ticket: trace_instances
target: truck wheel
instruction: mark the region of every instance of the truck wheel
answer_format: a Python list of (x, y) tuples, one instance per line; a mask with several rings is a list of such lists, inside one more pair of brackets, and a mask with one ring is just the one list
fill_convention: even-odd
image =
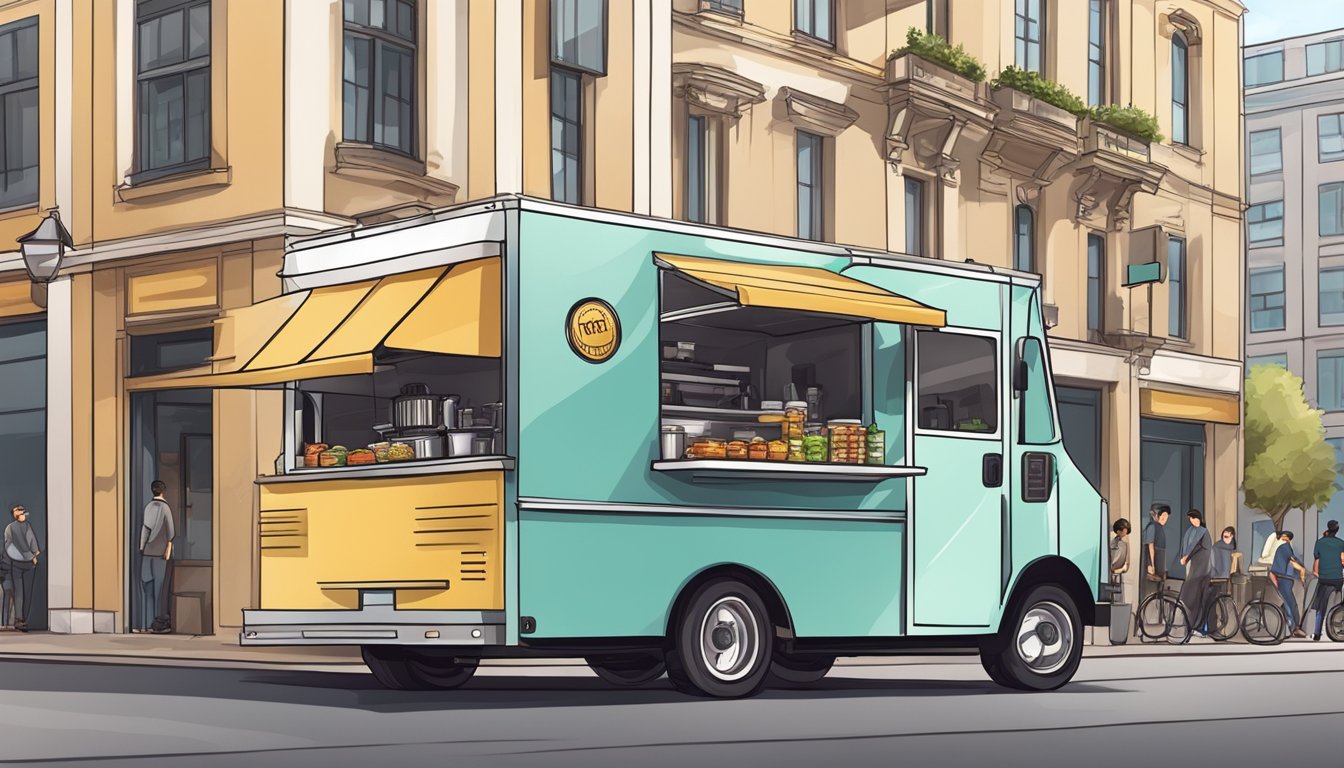
[(433, 655), (426, 656), (412, 652), (408, 662), (409, 670), (413, 678), (427, 689), (448, 690), (459, 688), (473, 677), (478, 667), (479, 659), (464, 657), (437, 656)]
[(430, 687), (420, 682), (411, 671), (405, 654), (400, 648), (393, 646), (362, 646), (361, 651), (363, 660), (375, 678), (383, 687), (394, 690), (424, 690)]
[(995, 682), (1009, 688), (1032, 691), (1054, 690), (1068, 683), (1077, 671), (1082, 653), (1080, 617), (1072, 599), (1063, 589), (1052, 585), (1040, 585), (1031, 589), (1024, 600), (1014, 602), (1014, 609), (1005, 618), (1000, 632), (981, 646), (981, 661), (986, 671)]
[(466, 683), (476, 672), (478, 660), (458, 657), (440, 657), (422, 654), (397, 646), (363, 646), (361, 650), (364, 661), (377, 681), (385, 687), (394, 690), (421, 690), (454, 689)]
[(772, 657), (773, 633), (766, 607), (757, 593), (749, 586), (733, 579), (722, 578), (706, 582), (696, 590), (679, 615), (673, 637), (673, 648), (667, 654), (668, 674), (675, 688), (684, 692), (720, 698), (734, 698), (754, 695), (764, 686)]
[(813, 684), (823, 679), (831, 670), (836, 659), (832, 656), (788, 656), (781, 654), (776, 654), (771, 664), (769, 678), (769, 685), (787, 687)]
[(585, 657), (585, 661), (596, 675), (609, 684), (621, 687), (631, 687), (646, 684), (661, 677), (666, 670), (665, 660), (662, 654), (623, 654)]

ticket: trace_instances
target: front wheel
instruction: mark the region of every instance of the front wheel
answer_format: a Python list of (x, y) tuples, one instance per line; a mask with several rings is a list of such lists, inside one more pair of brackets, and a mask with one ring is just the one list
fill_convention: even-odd
[(1331, 611), (1327, 614), (1326, 627), (1327, 634), (1331, 641), (1336, 642), (1344, 642), (1344, 602), (1329, 610)]
[(1054, 690), (1068, 683), (1077, 671), (1081, 658), (1080, 617), (1072, 599), (1063, 589), (1053, 585), (1041, 585), (1032, 588), (1009, 615), (999, 633), (983, 645), (980, 652), (982, 664), (992, 680), (1006, 687), (1030, 691)]
[(1255, 600), (1247, 605), (1241, 616), (1241, 632), (1248, 642), (1258, 645), (1277, 645), (1284, 639), (1286, 632), (1286, 619), (1282, 610), (1276, 606), (1263, 600)]
[(648, 683), (659, 678), (666, 670), (665, 660), (661, 655), (647, 654), (624, 654), (588, 657), (585, 660), (595, 674), (609, 684), (621, 687), (633, 687)]
[(1235, 637), (1239, 630), (1236, 604), (1230, 595), (1222, 594), (1217, 597), (1208, 619), (1208, 635), (1216, 641), (1227, 641)]
[(478, 659), (416, 652), (399, 646), (364, 646), (361, 650), (364, 661), (377, 681), (385, 687), (394, 690), (446, 690), (458, 688), (471, 679), (477, 669)]
[(820, 681), (829, 673), (835, 662), (835, 656), (789, 656), (777, 653), (770, 666), (770, 684), (780, 686), (791, 686), (810, 685)]
[(672, 639), (673, 644), (666, 656), (668, 676), (677, 690), (720, 698), (734, 698), (755, 695), (765, 684), (773, 650), (773, 633), (766, 606), (754, 589), (735, 579), (719, 578), (705, 583), (696, 589), (679, 614)]

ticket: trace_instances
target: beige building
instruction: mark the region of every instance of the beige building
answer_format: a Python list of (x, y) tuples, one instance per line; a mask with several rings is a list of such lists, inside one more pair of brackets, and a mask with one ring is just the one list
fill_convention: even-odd
[[(0, 266), (0, 375), (21, 376), (38, 359), (46, 372), (41, 402), (0, 401), (0, 432), (10, 485), (24, 493), (48, 552), (37, 603), (58, 631), (126, 631), (166, 611), (178, 632), (230, 632), (257, 600), (257, 474), (269, 473), (281, 450), (280, 395), (270, 392), (139, 391), (135, 377), (201, 365), (213, 353), (212, 323), (223, 312), (275, 296), (287, 238), (407, 217), (498, 194), (524, 194), (595, 207), (1042, 272), (1069, 450), (1110, 500), (1113, 515), (1137, 520), (1149, 500), (1205, 508), (1216, 525), (1236, 519), (1242, 334), (1240, 82), (1214, 74), (1238, 71), (1241, 5), (1233, 0), (800, 0), (657, 0), (629, 3), (594, 0), (306, 0), (29, 0), (0, 7), (0, 32), (37, 58), (0, 89), (22, 93), (27, 144), (5, 155), (25, 158), (0, 204), (0, 238), (18, 237), (56, 207), (74, 239), (58, 275), (33, 301), (16, 244)], [(891, 57), (911, 27), (936, 29), (983, 62), (990, 75), (1017, 62), (1099, 103), (1135, 104), (1157, 115), (1166, 141), (1149, 144), (1007, 89), (995, 90), (913, 56)], [(140, 512), (157, 477), (180, 520), (176, 567), (163, 606), (145, 608), (139, 566)], [(1156, 259), (1171, 273), (1164, 283), (1125, 289), (1126, 266)], [(45, 452), (9, 447), (45, 439)]]

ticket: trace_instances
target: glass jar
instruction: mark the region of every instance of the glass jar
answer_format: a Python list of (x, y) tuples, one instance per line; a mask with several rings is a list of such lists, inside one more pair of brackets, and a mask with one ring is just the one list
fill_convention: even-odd
[(802, 401), (789, 401), (785, 406), (785, 415), (784, 430), (786, 439), (800, 438), (804, 437), (804, 430), (808, 415), (807, 404)]
[(726, 441), (715, 438), (696, 438), (687, 452), (690, 458), (709, 459), (724, 459), (726, 455)]
[(885, 465), (885, 438), (885, 431), (878, 429), (876, 424), (872, 424), (868, 428), (865, 435), (865, 453), (866, 463), (870, 465)]
[(838, 419), (827, 422), (830, 445), (831, 461), (836, 463), (853, 464), (860, 464), (864, 462), (863, 426), (859, 420)]
[(804, 439), (801, 435), (798, 437), (791, 437), (787, 439), (788, 449), (787, 460), (790, 462), (805, 462)]

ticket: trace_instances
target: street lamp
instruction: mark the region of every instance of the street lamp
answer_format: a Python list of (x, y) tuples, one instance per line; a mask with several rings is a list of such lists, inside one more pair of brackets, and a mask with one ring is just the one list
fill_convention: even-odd
[(32, 283), (31, 294), (35, 305), (46, 307), (46, 287), (58, 274), (67, 249), (73, 248), (73, 241), (69, 232), (62, 223), (57, 209), (53, 207), (34, 230), (18, 238), (24, 264)]

